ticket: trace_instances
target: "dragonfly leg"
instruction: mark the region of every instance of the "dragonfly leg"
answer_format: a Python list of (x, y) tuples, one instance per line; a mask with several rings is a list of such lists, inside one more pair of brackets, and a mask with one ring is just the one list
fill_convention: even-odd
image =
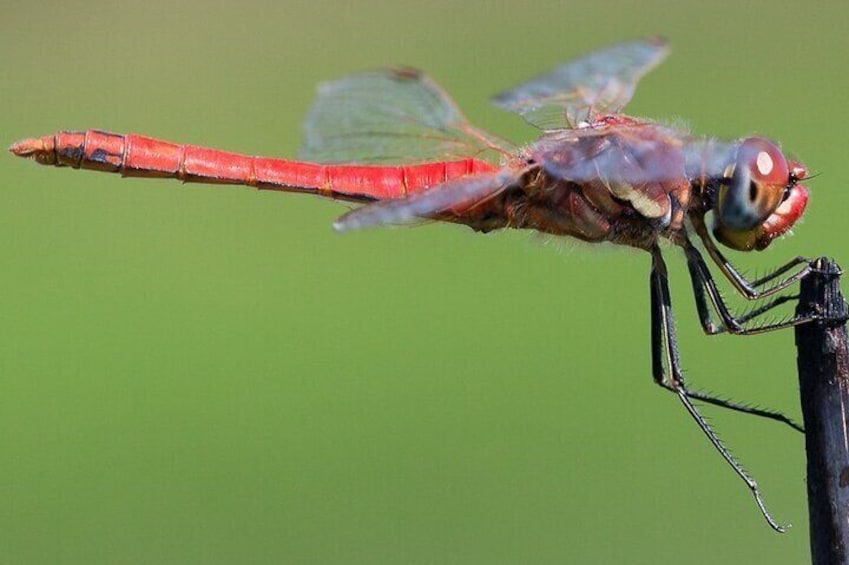
[[(687, 390), (681, 370), (674, 324), (672, 316), (667, 270), (659, 248), (656, 246), (651, 249), (652, 265), (650, 278), (651, 308), (652, 368), (654, 379), (658, 384), (674, 392), (690, 415), (714, 447), (746, 485), (752, 494), (760, 511), (770, 526), (778, 532), (783, 533), (788, 527), (777, 523), (766, 508), (757, 484), (744, 470), (719, 439), (692, 402), (693, 395)], [(668, 376), (665, 367), (669, 370)]]
[[(777, 324), (765, 325), (758, 328), (744, 328), (743, 324), (771, 310), (777, 306), (796, 299), (796, 296), (788, 295), (778, 296), (760, 307), (742, 316), (736, 317), (730, 312), (718, 290), (716, 284), (699, 252), (689, 241), (685, 241), (684, 249), (687, 254), (687, 266), (690, 271), (690, 278), (693, 284), (693, 294), (696, 300), (696, 307), (702, 327), (706, 334), (713, 335), (725, 332), (743, 335), (751, 335), (807, 322), (813, 319), (808, 317), (794, 318)], [(786, 424), (796, 430), (804, 433), (805, 429), (792, 419), (778, 411), (761, 408), (723, 398), (719, 398), (699, 392), (691, 392), (690, 397), (711, 404), (746, 414), (751, 414)], [(720, 324), (713, 322), (708, 305), (708, 300), (722, 320)]]
[[(789, 294), (777, 297), (760, 307), (740, 317), (735, 317), (731, 314), (718, 291), (715, 282), (697, 249), (686, 240), (685, 246), (698, 314), (703, 329), (709, 336), (724, 332), (746, 335), (777, 329), (811, 320), (807, 318), (795, 318), (779, 324), (767, 325), (753, 329), (743, 328), (743, 324), (781, 304), (798, 298)], [(792, 419), (778, 411), (761, 408), (695, 391), (689, 394), (695, 399), (728, 409), (774, 420), (785, 424), (804, 434), (804, 428)], [(708, 298), (722, 320), (722, 324), (717, 324), (712, 319), (708, 305)]]
[[(741, 316), (736, 316), (729, 310), (717, 288), (715, 281), (699, 251), (687, 239), (683, 244), (693, 288), (698, 313), (703, 330), (709, 335), (713, 335), (725, 332), (737, 335), (754, 335), (787, 328), (797, 325), (817, 320), (817, 316), (797, 316), (775, 323), (764, 324), (756, 327), (745, 327), (744, 324), (784, 303), (797, 299), (796, 295), (784, 295), (776, 297), (759, 307)], [(720, 324), (715, 323), (711, 316), (708, 306), (708, 299), (720, 318)]]
[[(810, 259), (800, 256), (795, 257), (777, 269), (766, 275), (749, 282), (722, 254), (709, 234), (703, 218), (691, 218), (696, 231), (704, 245), (710, 257), (736, 290), (747, 299), (752, 300), (772, 295), (790, 286), (808, 274), (813, 267)], [(801, 267), (795, 272), (783, 278), (780, 278), (796, 267)], [(763, 289), (768, 283), (773, 283)]]

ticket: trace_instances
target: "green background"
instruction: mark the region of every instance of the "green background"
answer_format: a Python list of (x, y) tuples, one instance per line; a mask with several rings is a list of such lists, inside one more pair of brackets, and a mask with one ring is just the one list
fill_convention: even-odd
[[(773, 514), (795, 527), (782, 537), (766, 527), (747, 491), (707, 443), (675, 399), (650, 382), (647, 255), (634, 251), (552, 242), (517, 232), (484, 236), (447, 224), (336, 235), (329, 224), (346, 206), (316, 198), (43, 168), (2, 154), (0, 169), (0, 563), (799, 563), (808, 559), (803, 437), (774, 423), (707, 408), (713, 424), (758, 480)], [(631, 114), (684, 120), (696, 132), (729, 137), (758, 133), (773, 137), (816, 172), (808, 214), (795, 232), (762, 254), (732, 254), (743, 267), (762, 272), (796, 254), (829, 255), (849, 266), (846, 231), (848, 5), (844, 2), (446, 2), (6, 2), (0, 12), (0, 142), (65, 129), (102, 128), (257, 154), (294, 156), (315, 84), (356, 70), (401, 63), (427, 69), (456, 99), (472, 121), (518, 142), (533, 140), (534, 130), (487, 103), (488, 96), (586, 50), (655, 32), (671, 39), (673, 57), (644, 80), (630, 109)], [(698, 387), (799, 415), (792, 331), (751, 338), (702, 336), (680, 253), (668, 250), (685, 369)]]

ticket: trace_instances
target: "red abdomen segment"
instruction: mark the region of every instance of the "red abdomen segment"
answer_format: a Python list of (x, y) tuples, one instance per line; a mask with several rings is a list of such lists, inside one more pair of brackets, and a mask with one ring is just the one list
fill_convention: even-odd
[(34, 157), (39, 163), (120, 173), (124, 176), (176, 178), (186, 182), (196, 182), (247, 185), (262, 189), (316, 193), (323, 196), (351, 200), (377, 200), (399, 198), (449, 180), (477, 173), (496, 171), (497, 167), (487, 162), (471, 158), (453, 161), (391, 166), (351, 165), (329, 165), (265, 157), (249, 156), (192, 145), (182, 145), (134, 134), (117, 134), (95, 130), (82, 132), (61, 132), (38, 139), (23, 140), (11, 148), (17, 155)]

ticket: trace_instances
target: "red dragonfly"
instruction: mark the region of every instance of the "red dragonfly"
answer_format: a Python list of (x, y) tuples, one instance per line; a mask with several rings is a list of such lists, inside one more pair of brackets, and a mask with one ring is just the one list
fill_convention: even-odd
[[(412, 69), (382, 70), (353, 75), (322, 85), (305, 123), (305, 138), (298, 161), (243, 155), (191, 145), (177, 144), (133, 134), (122, 135), (102, 131), (64, 132), (14, 143), (10, 151), (43, 164), (117, 172), (124, 176), (177, 178), (181, 181), (247, 185), (262, 189), (307, 193), (366, 204), (338, 218), (333, 228), (344, 231), (379, 225), (435, 220), (464, 224), (481, 233), (503, 228), (527, 229), (594, 242), (607, 242), (643, 249), (652, 256), (650, 282), (652, 365), (654, 382), (675, 393), (716, 449), (746, 483), (768, 523), (777, 531), (785, 531), (767, 512), (756, 483), (732, 457), (694, 406), (693, 399), (799, 426), (781, 414), (688, 390), (680, 366), (665, 265), (658, 243), (666, 239), (685, 252), (700, 318), (705, 333), (753, 334), (811, 321), (797, 317), (771, 326), (747, 323), (791, 297), (779, 296), (744, 316), (736, 317), (724, 303), (706, 263), (690, 236), (696, 236), (720, 271), (747, 300), (776, 294), (810, 271), (810, 261), (799, 256), (764, 278), (748, 282), (724, 257), (715, 242), (739, 251), (762, 250), (792, 227), (804, 212), (808, 196), (800, 181), (808, 176), (804, 165), (787, 159), (776, 144), (759, 136), (724, 142), (619, 113), (631, 98), (638, 80), (666, 57), (669, 48), (661, 38), (647, 38), (602, 49), (572, 61), (493, 98), (497, 106), (516, 113), (543, 131), (539, 140), (527, 146), (514, 145), (471, 125), (444, 91), (426, 76)], [(705, 222), (708, 211), (713, 213), (712, 231)]]

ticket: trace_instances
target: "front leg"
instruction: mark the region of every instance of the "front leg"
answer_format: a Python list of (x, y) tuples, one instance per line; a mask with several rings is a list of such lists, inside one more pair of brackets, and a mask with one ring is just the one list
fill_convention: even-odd
[[(812, 268), (812, 260), (799, 256), (789, 261), (774, 271), (753, 281), (749, 281), (731, 265), (717, 247), (709, 233), (702, 217), (690, 216), (696, 232), (703, 243), (710, 257), (736, 290), (749, 301), (765, 297), (781, 291), (803, 278)], [(760, 288), (778, 279), (783, 275), (797, 266), (802, 266), (799, 270), (766, 288)]]
[[(687, 238), (681, 244), (685, 252), (700, 322), (706, 334), (713, 335), (726, 332), (737, 335), (754, 335), (791, 327), (818, 319), (815, 315), (803, 316), (796, 316), (780, 322), (745, 328), (746, 323), (780, 305), (798, 298), (792, 295), (784, 295), (776, 297), (765, 304), (741, 316), (735, 316), (726, 305), (704, 260), (699, 252)], [(708, 300), (719, 317), (721, 323), (715, 323), (711, 315)], [(772, 292), (760, 294), (765, 297)]]

